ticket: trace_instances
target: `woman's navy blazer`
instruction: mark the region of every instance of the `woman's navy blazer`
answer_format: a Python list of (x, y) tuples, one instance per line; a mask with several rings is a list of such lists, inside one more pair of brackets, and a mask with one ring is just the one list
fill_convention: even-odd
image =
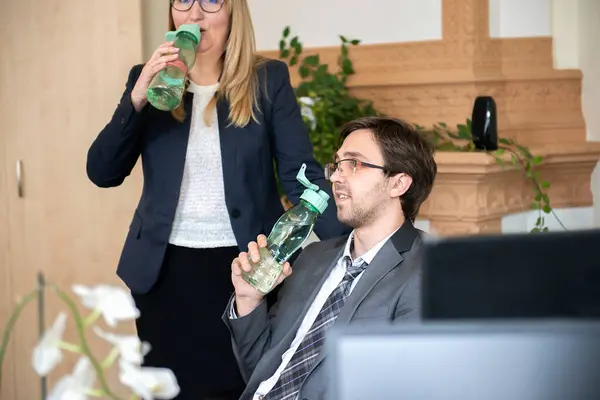
[[(118, 274), (134, 293), (145, 293), (151, 289), (158, 277), (168, 243), (181, 186), (190, 127), (192, 93), (185, 93), (186, 120), (181, 124), (168, 113), (147, 105), (140, 113), (135, 111), (130, 99), (130, 94), (144, 65), (136, 65), (131, 69), (122, 98), (110, 121), (99, 134), (89, 149), (87, 157), (87, 176), (98, 187), (112, 187), (120, 185), (130, 173), (141, 154), (144, 181), (142, 194), (132, 219), (117, 269)], [(283, 213), (274, 175), (274, 159), (283, 189), (293, 204), (297, 204), (304, 188), (296, 179), (296, 175), (303, 162), (307, 164), (306, 177), (331, 195), (331, 186), (325, 178), (322, 166), (315, 160), (311, 143), (291, 84), (287, 64), (277, 60), (270, 60), (258, 69), (261, 112), (257, 113), (258, 123), (252, 121), (245, 127), (239, 128), (228, 123), (229, 105), (225, 98), (218, 102), (217, 109), (226, 205), (239, 249), (246, 251), (248, 242), (256, 240), (259, 233), (268, 234), (276, 221)], [(318, 221), (314, 230), (321, 240), (349, 233), (350, 229), (337, 220), (335, 203), (331, 197), (328, 208)], [(198, 266), (220, 268), (227, 266)]]

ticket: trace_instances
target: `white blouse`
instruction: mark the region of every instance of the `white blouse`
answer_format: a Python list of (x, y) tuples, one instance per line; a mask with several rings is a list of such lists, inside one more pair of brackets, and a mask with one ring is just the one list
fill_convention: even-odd
[(218, 88), (218, 83), (210, 86), (199, 86), (191, 82), (187, 90), (194, 93), (189, 137), (184, 170), (180, 194), (169, 242), (174, 245), (192, 248), (212, 248), (233, 246), (237, 245), (226, 206), (225, 199), (218, 123), (216, 108), (212, 113), (209, 126), (204, 123), (204, 110)]

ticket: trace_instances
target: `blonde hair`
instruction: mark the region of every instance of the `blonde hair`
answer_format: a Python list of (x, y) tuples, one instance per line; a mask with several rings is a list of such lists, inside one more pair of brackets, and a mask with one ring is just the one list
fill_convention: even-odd
[[(258, 100), (258, 81), (256, 68), (267, 60), (256, 55), (255, 36), (247, 0), (225, 0), (228, 4), (228, 8), (230, 20), (230, 30), (223, 57), (223, 68), (218, 89), (204, 111), (205, 123), (210, 124), (210, 116), (220, 98), (226, 97), (230, 106), (229, 117), (230, 123), (238, 127), (246, 126), (251, 120), (257, 121), (256, 112), (260, 111)], [(186, 115), (183, 102), (171, 112), (174, 118), (181, 122), (185, 121)], [(176, 30), (170, 9), (169, 14), (169, 30)]]

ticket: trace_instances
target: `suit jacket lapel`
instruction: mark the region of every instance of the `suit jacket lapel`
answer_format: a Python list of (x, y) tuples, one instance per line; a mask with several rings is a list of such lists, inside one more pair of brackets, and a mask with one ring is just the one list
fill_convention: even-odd
[(403, 259), (402, 255), (398, 253), (392, 243), (389, 240), (379, 251), (376, 256), (368, 266), (349, 297), (347, 299), (336, 321), (336, 324), (347, 325), (354, 314), (359, 305), (381, 279), (400, 264)]
[[(309, 287), (313, 288), (308, 298), (305, 300), (294, 301), (290, 306), (289, 310), (286, 310), (286, 320), (282, 322), (282, 326), (290, 326), (290, 330), (286, 337), (286, 339), (291, 337), (290, 342), (294, 338), (301, 323), (323, 285), (340, 258), (347, 240), (346, 236), (332, 244), (332, 247), (318, 254), (313, 265), (306, 265), (310, 269), (303, 280), (304, 284), (296, 289), (296, 291), (301, 291)], [(289, 293), (285, 297), (296, 299), (302, 299), (306, 297), (301, 293)], [(282, 341), (288, 345), (287, 340)]]
[[(401, 227), (383, 246), (372, 261), (368, 266), (345, 303), (334, 325), (347, 325), (361, 303), (372, 290), (378, 282), (386, 276), (390, 271), (399, 266), (404, 259), (402, 253), (410, 249), (414, 241), (418, 237), (418, 232), (414, 227), (410, 221), (406, 221)], [(312, 370), (314, 370), (323, 360), (326, 355), (324, 351), (321, 351)]]

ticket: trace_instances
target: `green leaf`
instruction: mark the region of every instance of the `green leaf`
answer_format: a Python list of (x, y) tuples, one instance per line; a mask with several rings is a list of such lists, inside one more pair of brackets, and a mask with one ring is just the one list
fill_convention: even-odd
[(542, 156), (538, 156), (533, 158), (532, 163), (535, 165), (537, 165), (541, 163), (543, 159)]
[(444, 151), (456, 151), (458, 150), (458, 146), (457, 146), (451, 142), (445, 142), (437, 146), (437, 150)]
[(503, 159), (499, 158), (495, 158), (496, 162), (497, 163), (501, 166), (504, 167), (505, 165), (505, 161)]
[(291, 57), (289, 63), (290, 66), (293, 66), (297, 64), (297, 56), (295, 55)]
[(542, 209), (546, 214), (552, 213), (551, 212), (552, 210), (550, 206), (548, 205), (544, 205)]
[(532, 202), (531, 204), (531, 208), (532, 210), (536, 210), (540, 209), (540, 207), (539, 203), (535, 202)]
[(307, 66), (305, 65), (301, 65), (299, 68), (299, 73), (300, 75), (303, 79), (308, 77), (310, 73), (310, 72)]
[(471, 132), (468, 129), (466, 125), (462, 124), (458, 124), (457, 126), (458, 130), (458, 135), (463, 139), (467, 140), (471, 140), (472, 138)]
[(538, 217), (535, 224), (537, 226), (542, 225), (542, 218), (540, 217)]
[(345, 36), (341, 35), (339, 35), (340, 39), (341, 39), (342, 43), (347, 43), (349, 42)]
[(285, 40), (281, 39), (279, 43), (279, 47), (280, 51), (282, 51), (286, 48), (286, 44)]
[(307, 65), (315, 67), (318, 65), (319, 65), (319, 55), (312, 55), (310, 56), (309, 56), (304, 59), (304, 63)]
[(285, 26), (283, 33), (283, 35), (286, 39), (289, 36), (290, 32), (290, 27), (288, 26), (286, 28)]
[(541, 183), (541, 187), (545, 189), (550, 188), (550, 182), (546, 181), (542, 181)]
[(302, 53), (303, 49), (303, 47), (301, 43), (297, 43), (294, 47), (295, 53), (296, 55), (300, 55)]
[(495, 153), (496, 155), (500, 156), (504, 154), (505, 150), (506, 149), (500, 148), (496, 150)]
[(518, 164), (518, 160), (517, 156), (513, 154), (511, 158), (511, 160), (512, 164), (516, 166)]
[(533, 157), (528, 148), (524, 146), (520, 145), (515, 145), (516, 148), (523, 154), (528, 158), (532, 159)]
[(512, 142), (508, 139), (504, 138), (500, 138), (499, 141), (499, 143), (507, 145), (512, 145)]
[(289, 55), (289, 49), (285, 49), (280, 52), (280, 57), (283, 58), (287, 58)]
[(291, 47), (295, 47), (298, 43), (299, 41), (298, 36), (296, 36), (291, 39), (290, 44)]
[(543, 201), (548, 205), (549, 205), (550, 201), (548, 195), (546, 194), (544, 194), (541, 196)]
[(344, 59), (342, 64), (342, 68), (343, 72), (347, 75), (350, 75), (354, 73), (354, 68), (353, 70), (352, 62), (348, 59)]
[(534, 198), (534, 199), (536, 202), (540, 202), (542, 200), (542, 196), (539, 192)]

